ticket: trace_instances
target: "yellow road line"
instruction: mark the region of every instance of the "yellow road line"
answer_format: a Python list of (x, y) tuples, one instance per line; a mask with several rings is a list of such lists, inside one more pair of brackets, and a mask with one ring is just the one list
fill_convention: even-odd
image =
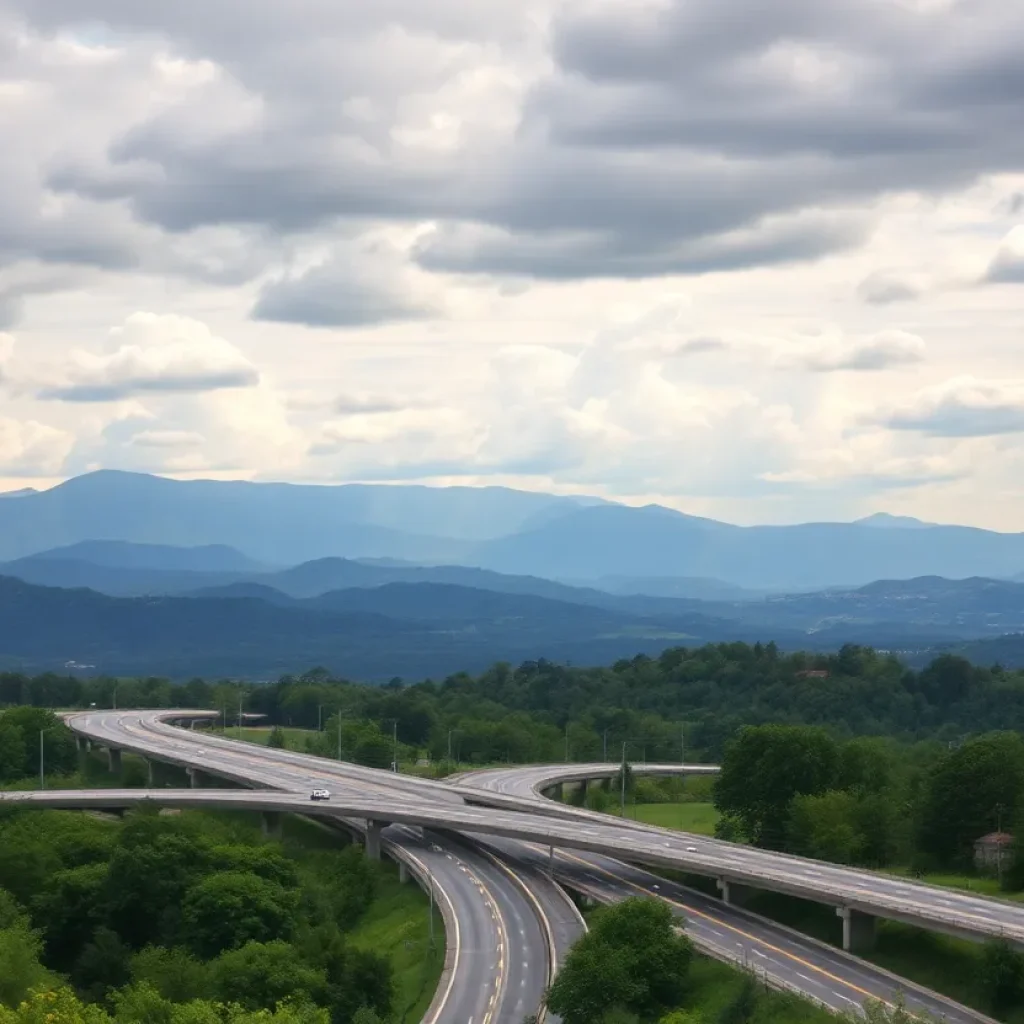
[[(826, 970), (819, 966), (718, 918), (658, 893), (656, 897), (686, 912), (722, 927), (752, 942), (810, 970), (832, 982), (858, 993), (871, 1000), (883, 1003), (893, 1009), (893, 1004), (871, 992)], [(575, 855), (563, 851), (557, 851), (558, 855), (577, 862), (593, 871), (600, 872), (619, 884), (627, 886), (649, 897), (653, 895), (650, 891), (626, 879), (620, 878), (603, 868)]]

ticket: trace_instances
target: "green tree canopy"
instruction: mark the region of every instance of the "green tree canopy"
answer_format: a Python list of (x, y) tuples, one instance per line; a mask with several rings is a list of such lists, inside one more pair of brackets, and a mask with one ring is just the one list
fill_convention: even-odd
[(646, 1019), (657, 1016), (682, 1002), (693, 952), (689, 940), (675, 931), (676, 922), (669, 907), (660, 901), (644, 899), (629, 899), (595, 914), (591, 930), (574, 945), (549, 992), (548, 1006), (568, 1024), (588, 1024), (601, 1019), (610, 1008), (615, 1007)]
[(215, 956), (225, 950), (236, 949), (251, 941), (266, 942), (289, 937), (294, 929), (297, 903), (294, 895), (279, 884), (255, 875), (238, 872), (219, 872), (204, 877), (186, 892), (182, 907), (182, 932), (187, 944), (199, 955), (208, 957)]
[(770, 848), (780, 848), (784, 845), (791, 801), (798, 795), (818, 795), (833, 787), (837, 779), (839, 763), (839, 745), (829, 734), (819, 728), (795, 726), (765, 725), (743, 728), (727, 746), (720, 774), (714, 788), (715, 804), (724, 815), (734, 818), (749, 841)]

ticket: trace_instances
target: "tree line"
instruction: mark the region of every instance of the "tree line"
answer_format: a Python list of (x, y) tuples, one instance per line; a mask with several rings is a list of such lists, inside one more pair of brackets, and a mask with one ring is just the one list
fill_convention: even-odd
[(537, 659), (515, 667), (501, 662), (480, 675), (456, 674), (443, 679), (369, 686), (333, 677), (321, 668), (261, 684), (203, 680), (173, 681), (157, 677), (124, 679), (0, 673), (0, 706), (71, 707), (185, 707), (218, 710), (225, 724), (236, 723), (239, 712), (263, 715), (268, 723), (329, 731), (336, 755), (339, 715), (343, 752), (354, 761), (361, 743), (365, 755), (390, 764), (396, 736), (402, 757), (426, 755), (436, 762), (452, 757), (462, 763), (621, 759), (624, 744), (631, 760), (721, 759), (727, 741), (742, 726), (769, 723), (819, 725), (839, 737), (886, 736), (908, 741), (928, 739), (954, 743), (967, 734), (996, 729), (1024, 729), (1024, 671), (973, 665), (958, 656), (942, 655), (917, 672), (890, 654), (848, 644), (832, 655), (809, 653), (782, 654), (774, 644), (727, 643), (668, 649), (658, 658), (640, 656), (604, 667), (582, 668)]
[[(767, 725), (742, 728), (726, 746), (721, 772), (713, 787), (714, 802), (722, 815), (716, 828), (720, 837), (830, 861), (874, 868), (910, 866), (919, 872), (939, 870), (974, 871), (975, 842), (988, 834), (1015, 831), (1024, 842), (1024, 740), (1017, 732), (995, 731), (944, 744), (932, 741), (904, 745), (885, 738), (839, 739), (820, 727)], [(1024, 889), (1024, 856), (1007, 863), (1002, 881), (1007, 889)]]

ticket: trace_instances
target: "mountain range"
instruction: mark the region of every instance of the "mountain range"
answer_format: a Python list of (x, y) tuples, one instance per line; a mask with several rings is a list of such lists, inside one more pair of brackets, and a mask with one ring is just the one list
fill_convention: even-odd
[(264, 678), (322, 663), (336, 672), (363, 679), (418, 678), (482, 669), (495, 661), (550, 660), (594, 664), (708, 642), (773, 640), (784, 649), (832, 650), (848, 642), (895, 650), (911, 661), (926, 659), (937, 651), (970, 647), (974, 657), (984, 658), (988, 647), (1006, 664), (1024, 663), (1024, 583), (980, 578), (961, 580), (928, 577), (807, 593), (756, 595), (751, 592), (716, 600), (618, 592), (460, 566), (425, 567), (389, 560), (320, 559), (283, 569), (265, 566), (224, 545), (187, 549), (106, 541), (44, 551), (0, 568), (0, 666), (55, 670), (72, 665), (114, 674), (226, 675)]
[(356, 485), (321, 486), (221, 481), (179, 481), (136, 473), (101, 471), (69, 480), (51, 489), (0, 501), (0, 561), (15, 561), (46, 550), (71, 548), (59, 558), (75, 562), (75, 544), (103, 540), (189, 548), (230, 545), (258, 564), (283, 567), (329, 557), (451, 565), (622, 589), (622, 579), (665, 596), (742, 597), (728, 587), (759, 591), (791, 592), (931, 575), (954, 578), (1011, 576), (1024, 571), (1024, 535), (925, 523), (905, 517), (878, 515), (854, 522), (742, 527), (653, 505), (634, 507), (587, 497), (567, 497), (497, 488)]

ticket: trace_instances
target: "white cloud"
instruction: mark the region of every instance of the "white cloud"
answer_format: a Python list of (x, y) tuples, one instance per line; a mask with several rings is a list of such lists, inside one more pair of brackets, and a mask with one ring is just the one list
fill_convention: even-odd
[(0, 416), (0, 477), (16, 478), (21, 477), (32, 478), (60, 473), (64, 459), (73, 442), (70, 434), (33, 420), (18, 420)]
[(226, 388), (254, 387), (259, 381), (259, 373), (237, 347), (212, 333), (203, 323), (186, 317), (138, 312), (128, 317), (123, 326), (110, 331), (112, 351), (102, 354), (72, 349), (61, 382), (42, 387), (40, 397), (75, 402), (107, 402), (148, 393), (211, 391)]
[(866, 277), (858, 286), (857, 293), (866, 303), (877, 305), (889, 305), (895, 303), (911, 301), (920, 297), (928, 287), (927, 279), (921, 274), (893, 271), (876, 271)]
[(898, 499), (901, 513), (1017, 528), (1021, 511), (1016, 437), (1019, 324), (1024, 147), (1015, 120), (1022, 23), (1011, 4), (785, 4), (768, 12), (741, 0), (577, 3), (554, 0), (388, 0), (137, 4), (100, 0), (0, 0), (0, 129), (7, 144), (0, 170), (0, 329), (17, 334), (17, 352), (0, 358), (9, 468), (39, 481), (97, 466), (268, 479), (425, 479), (596, 491), (740, 520), (851, 517)]
[(985, 278), (990, 283), (1024, 283), (1024, 224), (1015, 227), (1005, 236), (988, 268)]
[(887, 330), (871, 336), (848, 343), (836, 343), (813, 350), (797, 358), (806, 368), (816, 372), (849, 371), (881, 371), (889, 368), (920, 363), (925, 359), (926, 347), (924, 341), (917, 335), (898, 330)]
[(937, 437), (979, 437), (1024, 432), (1024, 380), (980, 380), (970, 376), (962, 376), (922, 390), (903, 403), (898, 404), (878, 416), (879, 421), (892, 429), (914, 431)]

